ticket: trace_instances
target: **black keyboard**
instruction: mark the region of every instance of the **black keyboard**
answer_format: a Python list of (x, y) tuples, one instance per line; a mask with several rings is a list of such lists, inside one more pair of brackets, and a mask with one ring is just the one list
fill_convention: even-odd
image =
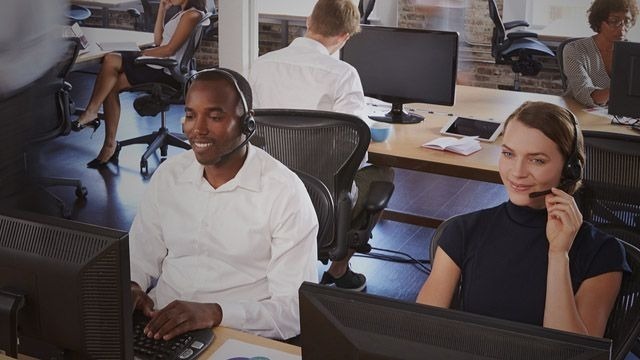
[(133, 344), (135, 359), (171, 359), (188, 360), (195, 359), (210, 345), (214, 338), (213, 329), (203, 329), (191, 331), (167, 341), (162, 339), (156, 340), (148, 337), (142, 332), (150, 319), (139, 311), (135, 311), (133, 317), (133, 330), (134, 340)]

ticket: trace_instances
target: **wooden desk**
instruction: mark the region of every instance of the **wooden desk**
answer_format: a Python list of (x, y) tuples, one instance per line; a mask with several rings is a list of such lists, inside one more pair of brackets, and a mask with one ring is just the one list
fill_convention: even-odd
[(83, 66), (99, 61), (107, 52), (102, 50), (98, 47), (97, 42), (109, 41), (110, 42), (116, 42), (133, 41), (139, 46), (145, 46), (152, 45), (154, 40), (152, 33), (134, 31), (128, 30), (110, 29), (100, 28), (82, 27), (82, 31), (86, 37), (89, 43), (88, 49), (81, 49), (73, 69), (71, 70), (77, 70)]
[[(213, 355), (222, 345), (226, 340), (233, 339), (256, 345), (262, 346), (294, 355), (301, 355), (301, 348), (296, 346), (281, 342), (238, 331), (230, 328), (220, 327), (214, 328), (215, 338), (214, 342), (205, 351), (199, 358), (202, 359), (207, 359)], [(1, 354), (0, 355), (0, 360), (14, 360), (14, 359)], [(28, 359), (21, 356), (18, 359)]]
[[(575, 113), (583, 130), (604, 131), (640, 135), (626, 127), (611, 125), (608, 117), (587, 112), (573, 99), (550, 95), (464, 86), (457, 86), (455, 105), (450, 107), (424, 104), (408, 104), (406, 108), (414, 108), (415, 112), (425, 116), (425, 120), (418, 124), (395, 124), (388, 141), (379, 143), (372, 142), (369, 148), (369, 162), (373, 164), (407, 169), (463, 178), (488, 182), (501, 183), (497, 165), (502, 136), (493, 143), (481, 142), (482, 150), (468, 156), (422, 148), (421, 144), (443, 135), (439, 133), (443, 125), (453, 116), (475, 117), (502, 121), (525, 101), (544, 101), (567, 107)], [(387, 219), (436, 228), (441, 221), (417, 215), (398, 212), (386, 209), (384, 215)]]
[(103, 16), (102, 17), (103, 27), (108, 27), (109, 23), (110, 9), (125, 9), (134, 7), (139, 8), (141, 3), (137, 0), (70, 0), (70, 3), (91, 8), (101, 8)]
[(301, 355), (301, 348), (290, 344), (242, 332), (234, 329), (222, 327), (215, 327), (214, 332), (216, 337), (212, 345), (199, 357), (202, 359), (207, 359), (213, 355), (217, 349), (221, 347), (226, 340), (234, 339), (248, 343), (265, 347), (295, 355)]

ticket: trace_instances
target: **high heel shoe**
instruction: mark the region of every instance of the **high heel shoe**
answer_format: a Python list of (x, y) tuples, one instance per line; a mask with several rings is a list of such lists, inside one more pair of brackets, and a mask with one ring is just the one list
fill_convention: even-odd
[(122, 148), (121, 144), (118, 142), (116, 146), (116, 148), (113, 154), (107, 161), (103, 162), (101, 162), (97, 157), (86, 164), (87, 168), (99, 169), (102, 168), (106, 167), (109, 162), (113, 163), (114, 165), (118, 165), (119, 161), (119, 154)]
[(71, 130), (75, 132), (78, 132), (88, 127), (92, 128), (94, 130), (93, 131), (91, 135), (92, 137), (93, 135), (100, 126), (100, 120), (96, 118), (97, 119), (95, 119), (84, 124), (80, 124), (78, 120), (72, 121), (71, 124)]

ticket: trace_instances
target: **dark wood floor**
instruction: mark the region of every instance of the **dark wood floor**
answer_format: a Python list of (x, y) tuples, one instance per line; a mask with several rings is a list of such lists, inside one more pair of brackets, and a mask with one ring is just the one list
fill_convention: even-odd
[[(40, 151), (31, 157), (29, 162), (31, 171), (37, 175), (80, 178), (88, 190), (88, 196), (85, 201), (77, 200), (72, 188), (58, 187), (50, 189), (72, 207), (72, 218), (79, 221), (128, 231), (135, 214), (137, 205), (142, 196), (149, 178), (141, 175), (139, 169), (139, 159), (145, 148), (144, 144), (124, 148), (121, 153), (119, 166), (109, 165), (106, 169), (97, 170), (85, 168), (85, 164), (96, 156), (101, 146), (104, 130), (103, 125), (91, 138), (90, 129), (58, 138), (41, 145)], [(390, 204), (393, 209), (442, 218), (498, 204), (506, 199), (506, 194), (500, 185), (396, 169), (396, 190)], [(351, 262), (353, 270), (365, 273), (368, 279), (367, 292), (409, 301), (413, 301), (427, 274), (414, 264), (391, 262), (369, 257), (354, 257)], [(428, 259), (428, 246), (433, 229), (383, 220), (376, 226), (371, 244), (375, 247), (404, 252), (417, 259)], [(121, 95), (122, 111), (118, 140), (120, 140), (148, 133), (159, 128), (159, 118), (143, 118), (137, 115), (132, 106), (134, 95), (125, 93)], [(73, 97), (77, 104), (85, 105), (95, 76), (79, 73), (72, 73), (69, 79), (73, 86)], [(183, 106), (174, 105), (168, 114), (169, 128), (178, 131), (180, 118), (183, 112)], [(159, 158), (150, 158), (149, 167), (151, 174), (157, 166)], [(38, 211), (57, 215), (56, 208), (45, 208)], [(170, 149), (170, 155), (184, 150)], [(319, 274), (326, 268), (319, 262)], [(386, 254), (375, 249), (374, 253)]]

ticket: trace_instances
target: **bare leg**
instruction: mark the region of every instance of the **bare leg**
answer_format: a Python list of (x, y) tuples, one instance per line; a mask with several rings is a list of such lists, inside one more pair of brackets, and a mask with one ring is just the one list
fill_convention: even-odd
[(108, 94), (103, 103), (105, 128), (105, 136), (103, 146), (98, 156), (99, 162), (106, 162), (114, 153), (116, 149), (116, 142), (117, 128), (119, 123), (121, 108), (119, 94), (120, 90), (131, 86), (123, 72), (118, 77), (117, 81), (112, 91)]
[[(122, 70), (122, 56), (118, 53), (109, 53), (104, 56), (102, 65), (94, 86), (91, 98), (84, 113), (79, 116), (78, 120), (80, 124), (84, 124), (96, 118), (100, 107), (105, 101), (108, 96), (112, 93), (118, 83)], [(106, 118), (107, 116), (108, 109), (104, 108)]]

